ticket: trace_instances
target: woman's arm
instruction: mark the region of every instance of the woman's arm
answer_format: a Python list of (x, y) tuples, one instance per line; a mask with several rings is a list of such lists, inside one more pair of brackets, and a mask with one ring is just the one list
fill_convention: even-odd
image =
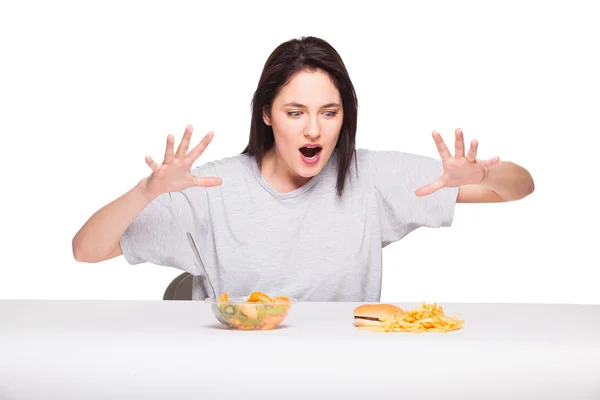
[(416, 192), (417, 197), (429, 195), (445, 187), (459, 187), (457, 203), (483, 203), (512, 201), (521, 199), (534, 192), (534, 182), (529, 172), (521, 166), (509, 161), (500, 162), (498, 156), (488, 160), (480, 160), (476, 159), (478, 144), (476, 140), (472, 141), (468, 154), (465, 156), (464, 140), (462, 130), (456, 129), (455, 155), (452, 156), (440, 135), (434, 131), (433, 136), (443, 163), (443, 173), (436, 181), (420, 188)]
[(116, 257), (122, 254), (119, 242), (125, 231), (134, 219), (156, 196), (149, 193), (147, 189), (147, 178), (144, 178), (140, 183), (123, 195), (105, 206), (92, 215), (77, 233), (73, 239), (72, 244), (74, 257), (77, 261), (93, 263)]
[(192, 165), (204, 151), (212, 139), (214, 133), (210, 132), (188, 153), (189, 146), (193, 128), (189, 124), (176, 153), (174, 151), (174, 135), (168, 135), (164, 159), (161, 165), (153, 161), (150, 157), (146, 157), (146, 163), (152, 170), (152, 174), (140, 181), (137, 185), (122, 196), (105, 206), (92, 215), (75, 236), (72, 243), (74, 257), (77, 261), (94, 263), (121, 255), (120, 241), (127, 228), (142, 211), (155, 199), (163, 193), (180, 191), (193, 186), (211, 187), (220, 185), (223, 181), (217, 177), (196, 177), (191, 175), (190, 170)]
[(480, 184), (472, 184), (460, 186), (457, 201), (459, 203), (480, 203), (503, 202), (519, 200), (533, 193), (535, 187), (534, 182), (529, 172), (523, 167), (512, 162), (504, 161), (487, 168), (483, 179)]

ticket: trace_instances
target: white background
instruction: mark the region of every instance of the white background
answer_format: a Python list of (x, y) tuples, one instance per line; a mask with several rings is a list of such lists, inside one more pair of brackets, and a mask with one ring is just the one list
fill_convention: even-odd
[(83, 223), (98, 209), (130, 189), (148, 172), (144, 156), (162, 157), (166, 135), (173, 132), (179, 140), (187, 123), (195, 125), (194, 143), (209, 130), (215, 131), (215, 139), (199, 163), (237, 154), (247, 145), (251, 98), (266, 58), (279, 43), (307, 34), (327, 39), (342, 55), (359, 95), (358, 147), (394, 149), (438, 157), (430, 131), (438, 129), (452, 150), (454, 128), (462, 127), (467, 142), (478, 138), (481, 159), (496, 156), (524, 165), (535, 178), (536, 193), (521, 201), (503, 204), (457, 205), (452, 228), (421, 229), (384, 250), (384, 279), (382, 301), (600, 303), (598, 244), (599, 213), (597, 192), (600, 119), (598, 42), (600, 27), (593, 2), (454, 2), (361, 2), (356, 5), (331, 1), (210, 3), (190, 2), (59, 1), (43, 2), (12, 1), (0, 5), (0, 36), (1, 232), (0, 298), (160, 299), (169, 281), (181, 271), (149, 264), (131, 266), (121, 257), (98, 264), (81, 264), (73, 260), (71, 240)]

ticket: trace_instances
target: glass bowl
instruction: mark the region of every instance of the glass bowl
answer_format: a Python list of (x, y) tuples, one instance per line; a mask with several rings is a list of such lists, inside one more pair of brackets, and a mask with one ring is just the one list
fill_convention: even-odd
[(227, 328), (245, 330), (271, 330), (283, 322), (287, 316), (291, 307), (297, 300), (293, 298), (286, 300), (276, 300), (269, 302), (247, 302), (248, 297), (230, 297), (225, 301), (220, 301), (216, 299), (209, 298), (204, 301), (211, 305), (211, 309), (216, 319)]

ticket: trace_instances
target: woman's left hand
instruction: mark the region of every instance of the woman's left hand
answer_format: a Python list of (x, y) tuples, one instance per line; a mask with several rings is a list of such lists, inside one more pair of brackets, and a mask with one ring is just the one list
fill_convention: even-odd
[(499, 156), (488, 160), (476, 160), (478, 144), (477, 140), (472, 140), (468, 154), (465, 157), (465, 149), (462, 129), (456, 129), (455, 150), (455, 155), (452, 156), (443, 140), (441, 136), (436, 130), (432, 134), (443, 163), (443, 174), (434, 182), (420, 188), (416, 191), (416, 196), (424, 196), (429, 195), (445, 187), (457, 187), (470, 184), (480, 184), (486, 176), (486, 169), (491, 166), (499, 162)]

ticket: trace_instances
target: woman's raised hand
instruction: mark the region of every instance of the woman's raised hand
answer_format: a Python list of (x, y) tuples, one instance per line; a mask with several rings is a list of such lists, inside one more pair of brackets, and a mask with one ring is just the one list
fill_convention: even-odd
[(213, 138), (213, 132), (210, 132), (188, 153), (193, 127), (188, 125), (185, 131), (176, 153), (174, 153), (174, 136), (170, 134), (167, 138), (167, 142), (164, 159), (160, 164), (155, 161), (148, 155), (145, 159), (146, 163), (152, 170), (152, 174), (147, 178), (146, 187), (149, 193), (153, 196), (157, 196), (163, 193), (180, 191), (193, 186), (211, 187), (221, 185), (222, 179), (218, 177), (197, 177), (192, 175), (190, 171), (193, 164), (205, 150)]

